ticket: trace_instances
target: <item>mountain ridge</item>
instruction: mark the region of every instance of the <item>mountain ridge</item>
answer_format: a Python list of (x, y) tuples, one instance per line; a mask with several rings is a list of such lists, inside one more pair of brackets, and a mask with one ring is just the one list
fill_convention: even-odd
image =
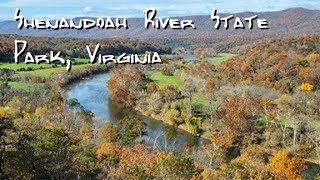
[[(320, 35), (320, 10), (312, 10), (301, 8), (293, 8), (280, 11), (256, 12), (250, 12), (234, 13), (233, 15), (240, 18), (249, 17), (253, 15), (258, 15), (259, 18), (268, 19), (270, 30), (260, 30), (257, 27), (251, 30), (247, 29), (236, 30), (232, 28), (228, 30), (221, 28), (217, 31), (214, 27), (215, 22), (210, 19), (210, 15), (182, 16), (172, 17), (180, 20), (189, 19), (195, 23), (197, 29), (176, 30), (168, 29), (164, 30), (152, 29), (144, 29), (144, 18), (127, 18), (129, 27), (128, 29), (112, 29), (104, 30), (100, 29), (80, 30), (60, 30), (56, 31), (50, 30), (43, 30), (25, 29), (21, 30), (16, 27), (18, 22), (12, 21), (0, 21), (0, 34), (13, 34), (33, 36), (58, 37), (87, 38), (101, 39), (119, 37), (127, 37), (141, 39), (149, 39), (157, 41), (162, 41), (170, 39), (192, 42), (198, 46), (205, 45), (205, 46), (210, 45), (220, 47), (220, 49), (228, 49), (237, 46), (261, 40), (273, 38), (294, 37), (300, 37), (310, 35)], [(219, 16), (224, 17), (231, 14), (229, 13), (218, 13)], [(74, 18), (74, 20), (80, 19), (80, 17)], [(231, 19), (230, 24), (234, 23)]]

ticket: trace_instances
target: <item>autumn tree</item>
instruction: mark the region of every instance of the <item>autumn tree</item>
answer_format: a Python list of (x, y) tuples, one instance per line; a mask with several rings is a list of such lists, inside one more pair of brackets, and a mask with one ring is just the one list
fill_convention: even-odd
[(227, 126), (231, 127), (231, 129), (241, 132), (244, 132), (249, 131), (254, 129), (253, 125), (255, 125), (251, 122), (256, 119), (256, 116), (260, 114), (262, 111), (262, 106), (261, 108), (259, 99), (254, 98), (250, 97), (241, 97), (237, 96), (235, 97), (231, 97), (225, 101), (222, 108), (218, 111), (217, 110), (216, 116), (220, 119), (224, 119), (225, 122)]
[(107, 123), (104, 126), (100, 131), (99, 136), (100, 134), (100, 139), (101, 143), (116, 143), (122, 146), (124, 146), (131, 145), (136, 139), (137, 138), (142, 136), (144, 131), (145, 125), (143, 121), (135, 117), (129, 116), (127, 116), (122, 119), (118, 120), (116, 124), (114, 125)]
[(158, 85), (156, 83), (152, 82), (151, 82), (147, 84), (146, 87), (148, 92), (153, 93), (157, 91), (158, 89)]
[(128, 145), (132, 143), (137, 137), (142, 136), (145, 124), (139, 119), (135, 117), (125, 117), (125, 118), (120, 120), (116, 123), (116, 127), (118, 134), (118, 142), (122, 145)]
[(278, 179), (289, 179), (287, 180), (296, 179), (302, 179), (301, 172), (306, 168), (305, 163), (302, 159), (292, 154), (286, 150), (282, 150), (278, 152), (277, 152), (274, 156), (270, 158), (270, 161), (268, 165), (273, 175)]
[(159, 94), (164, 102), (165, 103), (170, 103), (179, 98), (180, 96), (180, 94), (176, 86), (172, 85), (168, 85), (163, 87), (159, 90)]
[(242, 149), (241, 151), (241, 155), (238, 157), (232, 160), (230, 164), (230, 170), (233, 169), (233, 172), (231, 172), (235, 178), (236, 179), (268, 179), (272, 178), (272, 176), (267, 166), (268, 157), (271, 151), (268, 149), (263, 148), (265, 147), (261, 147), (258, 145), (250, 145), (247, 147)]
[(94, 127), (93, 126), (93, 119), (94, 115), (93, 112), (87, 110), (81, 109), (78, 113), (78, 114), (82, 120), (82, 126), (80, 130), (80, 135), (85, 139), (89, 139), (91, 138), (93, 134), (92, 132)]
[(8, 138), (9, 134), (13, 133), (15, 128), (14, 128), (12, 119), (5, 117), (5, 110), (2, 108), (0, 108), (0, 179), (5, 179), (7, 178), (4, 172), (5, 172), (5, 169), (7, 169), (6, 164), (7, 166), (6, 162), (8, 162), (8, 159), (6, 159), (9, 152), (8, 152), (7, 148), (8, 146), (12, 146), (12, 144), (9, 140)]
[(212, 121), (214, 117), (214, 112), (221, 106), (214, 103), (217, 103), (216, 91), (218, 91), (220, 87), (220, 78), (218, 77), (213, 77), (208, 79), (205, 85), (204, 91), (207, 99), (208, 99), (209, 103), (209, 112), (211, 117), (211, 121)]
[(195, 92), (196, 92), (196, 88), (193, 83), (189, 80), (186, 81), (184, 85), (181, 89), (181, 90), (185, 96), (188, 100), (189, 107), (188, 108), (188, 112), (189, 116), (192, 116), (193, 112), (192, 103), (192, 98)]
[(310, 123), (307, 127), (307, 131), (306, 133), (308, 138), (312, 143), (314, 147), (314, 149), (317, 159), (319, 165), (320, 163), (320, 132), (319, 128), (315, 127), (311, 124)]
[(114, 67), (112, 70), (111, 74), (111, 78), (108, 82), (108, 88), (110, 97), (117, 103), (120, 105), (127, 107), (134, 105), (135, 105), (135, 102), (137, 94), (142, 88), (142, 76), (140, 71), (139, 68), (134, 67), (127, 65), (129, 66), (119, 67)]
[(163, 159), (157, 164), (156, 171), (157, 177), (163, 179), (182, 179), (186, 180), (191, 179), (195, 171), (193, 160), (190, 158), (182, 156), (170, 156), (168, 157)]

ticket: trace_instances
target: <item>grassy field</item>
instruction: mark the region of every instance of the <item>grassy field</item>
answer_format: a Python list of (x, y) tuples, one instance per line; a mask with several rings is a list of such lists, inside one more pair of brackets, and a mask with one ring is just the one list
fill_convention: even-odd
[(232, 57), (236, 56), (236, 54), (226, 53), (219, 53), (216, 57), (210, 58), (205, 59), (211, 61), (214, 65), (218, 65)]
[(179, 77), (174, 75), (172, 76), (168, 76), (163, 74), (159, 71), (147, 71), (146, 70), (145, 75), (153, 81), (160, 87), (162, 87), (166, 85), (174, 85), (178, 87), (180, 87), (184, 84), (183, 80)]
[(18, 82), (8, 82), (8, 85), (13, 88), (19, 89), (23, 89), (26, 90), (30, 88), (30, 85), (26, 83)]
[[(179, 87), (183, 86), (184, 82), (180, 77), (174, 75), (172, 76), (163, 75), (160, 71), (147, 71), (146, 70), (145, 75), (158, 85), (160, 87), (162, 87), (168, 85), (173, 85)], [(197, 93), (193, 95), (193, 101), (195, 104), (206, 105), (208, 102), (206, 100), (204, 95), (200, 93)]]
[(21, 82), (8, 82), (8, 84), (11, 88), (16, 89), (21, 89), (27, 91), (31, 91), (29, 90), (35, 87), (43, 86), (43, 84), (42, 83), (36, 84), (32, 84), (32, 85), (27, 83)]
[(89, 59), (79, 58), (74, 58), (75, 62), (80, 63), (88, 63), (91, 61)]
[[(17, 70), (16, 76), (25, 75), (23, 74), (28, 74), (40, 76), (44, 78), (46, 78), (52, 75), (53, 74), (62, 72), (66, 72), (66, 68), (59, 65), (57, 66), (59, 67), (53, 67), (53, 64), (27, 64), (21, 63), (17, 64), (13, 63), (3, 63), (5, 64), (0, 64), (0, 69), (7, 69), (16, 71)], [(24, 82), (20, 82), (12, 81), (7, 84), (12, 88), (16, 89), (20, 89), (28, 91), (34, 86)], [(75, 61), (83, 64), (78, 65), (74, 65), (72, 66), (72, 70), (74, 70), (82, 68), (91, 65), (89, 64), (85, 64), (83, 63), (87, 63), (90, 61), (88, 59), (84, 59), (76, 58)], [(18, 70), (23, 68), (28, 69), (28, 68), (32, 68), (32, 70), (28, 71), (17, 71)], [(35, 84), (38, 85), (42, 85), (40, 84)]]
[(50, 64), (27, 64), (21, 63), (17, 64), (13, 63), (3, 63), (5, 64), (0, 64), (0, 69), (7, 69), (17, 71), (18, 69), (25, 68), (25, 69), (29, 68), (36, 69), (46, 68), (50, 68), (54, 65)]
[[(25, 71), (17, 73), (19, 74), (24, 74), (28, 73), (30, 74), (39, 76), (47, 78), (48, 77), (55, 73), (57, 73), (66, 72), (66, 68), (64, 67), (58, 67), (58, 68), (42, 69), (40, 69), (32, 71)], [(74, 70), (82, 68), (88, 66), (88, 64), (83, 64), (81, 65), (73, 65), (71, 71)]]

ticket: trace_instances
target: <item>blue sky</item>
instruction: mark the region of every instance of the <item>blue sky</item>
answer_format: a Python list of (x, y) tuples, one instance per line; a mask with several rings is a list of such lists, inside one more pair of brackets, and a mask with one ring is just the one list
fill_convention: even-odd
[(0, 0), (0, 20), (13, 20), (14, 13), (16, 8), (20, 8), (23, 15), (29, 18), (43, 18), (48, 19), (63, 17), (81, 17), (85, 16), (100, 17), (143, 17), (143, 9), (153, 7), (157, 9), (159, 16), (174, 16), (197, 15), (210, 15), (212, 9), (214, 8), (218, 9), (218, 12), (232, 12), (255, 11), (272, 11), (281, 10), (294, 7), (301, 7), (309, 9), (320, 9), (320, 0), (270, 0), (266, 1), (258, 0), (201, 0), (203, 1), (197, 0), (190, 1), (184, 0), (164, 0), (160, 1), (134, 0), (72, 0), (4, 0)]

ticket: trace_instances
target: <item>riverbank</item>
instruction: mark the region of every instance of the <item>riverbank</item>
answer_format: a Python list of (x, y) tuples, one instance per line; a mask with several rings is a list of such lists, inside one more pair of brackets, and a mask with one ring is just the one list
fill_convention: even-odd
[(193, 133), (193, 129), (189, 127), (185, 124), (182, 124), (178, 126), (173, 125), (175, 124), (169, 123), (167, 122), (163, 120), (163, 119), (156, 115), (145, 111), (142, 109), (137, 108), (139, 107), (134, 107), (133, 110), (138, 112), (139, 113), (144, 116), (150, 117), (156, 120), (178, 129), (185, 131), (195, 137), (200, 137), (209, 140), (211, 138), (209, 133), (205, 131), (200, 134), (194, 135)]
[(153, 118), (151, 116), (147, 116), (143, 115), (136, 110), (128, 108), (122, 108), (116, 105), (109, 97), (109, 93), (106, 87), (106, 83), (110, 78), (109, 73), (103, 73), (101, 74), (92, 76), (73, 83), (65, 87), (65, 98), (68, 99), (74, 98), (79, 100), (78, 101), (84, 109), (92, 111), (96, 119), (98, 127), (102, 127), (105, 123), (110, 123), (114, 124), (118, 121), (128, 116), (140, 118), (142, 120), (147, 124), (146, 129), (146, 134), (143, 140), (147, 145), (154, 146), (155, 142), (157, 147), (162, 150), (174, 151), (175, 152), (180, 151), (184, 144), (188, 144), (195, 148), (200, 147), (201, 144), (207, 144), (211, 142), (206, 139), (192, 136), (189, 132), (173, 126), (171, 126), (164, 122)]
[(88, 66), (81, 69), (76, 70), (66, 73), (62, 73), (54, 75), (51, 79), (55, 81), (53, 82), (56, 82), (58, 86), (63, 88), (64, 87), (71, 84), (84, 78), (91, 77), (95, 75), (107, 72), (112, 66), (110, 64), (109, 66), (105, 65), (91, 65), (93, 66)]
[[(114, 119), (110, 116), (103, 116), (109, 113), (105, 110), (110, 107), (101, 105), (106, 102), (109, 104), (107, 97), (102, 96), (108, 96), (106, 86), (108, 79), (103, 77), (103, 74), (108, 72), (113, 66), (109, 65), (110, 66), (102, 65), (90, 65), (92, 66), (85, 67), (81, 69), (74, 70), (71, 72), (58, 74), (51, 76), (51, 83), (53, 83), (55, 87), (59, 87), (61, 91), (64, 95), (66, 99), (71, 98), (67, 94), (73, 86), (75, 84), (92, 80), (95, 77), (102, 75), (98, 77), (98, 81), (91, 85), (91, 89), (93, 85), (94, 86), (100, 88), (99, 92), (93, 94), (101, 94), (101, 97), (97, 99), (89, 94), (94, 92), (84, 92), (76, 98), (80, 101), (81, 105), (86, 105), (82, 103), (86, 103), (91, 104), (87, 108), (88, 110), (95, 111), (95, 115), (97, 119), (110, 121), (112, 122), (116, 122), (116, 119)], [(192, 129), (185, 125), (175, 126), (162, 120), (162, 119), (153, 114), (149, 114), (141, 109), (135, 108), (131, 108), (138, 113), (144, 116), (149, 117), (153, 119), (172, 127), (173, 128), (178, 129), (184, 131), (192, 136), (197, 137), (205, 138), (206, 140), (210, 139), (210, 136), (205, 136), (205, 134), (201, 134), (201, 136), (196, 136), (192, 135)], [(90, 103), (89, 100), (99, 101), (98, 102), (97, 106), (102, 106), (103, 108), (97, 107), (90, 107), (93, 102)], [(86, 96), (88, 99), (83, 99), (79, 96)]]

